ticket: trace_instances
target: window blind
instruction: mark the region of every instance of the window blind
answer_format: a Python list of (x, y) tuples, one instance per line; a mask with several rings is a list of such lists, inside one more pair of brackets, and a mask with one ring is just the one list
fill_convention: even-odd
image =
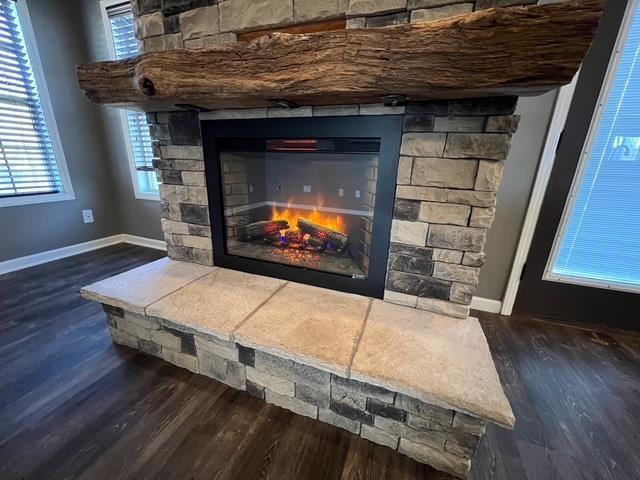
[(0, 0), (0, 198), (62, 192), (64, 189), (32, 70), (18, 14), (16, 3), (12, 0)]
[[(140, 172), (148, 172), (148, 174), (139, 176), (142, 191), (157, 191), (158, 187), (152, 163), (153, 156), (152, 149), (152, 142), (145, 114), (133, 111), (127, 111), (127, 125), (130, 137), (132, 152), (136, 170)], [(106, 8), (111, 28), (116, 59), (119, 60), (139, 55), (139, 45), (135, 35), (135, 25), (130, 3), (126, 2)]]
[(565, 228), (561, 233), (560, 245), (552, 269), (552, 274), (590, 280), (606, 284), (613, 288), (622, 285), (633, 289), (640, 288), (640, 8), (636, 7), (629, 32), (599, 118), (595, 118), (591, 128), (596, 129), (590, 149), (586, 153), (588, 157)]

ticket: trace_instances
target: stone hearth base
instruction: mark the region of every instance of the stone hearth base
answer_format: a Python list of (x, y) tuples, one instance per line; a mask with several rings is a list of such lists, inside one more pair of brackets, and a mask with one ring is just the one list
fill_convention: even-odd
[(343, 428), (368, 440), (393, 448), (423, 463), (464, 478), (488, 421), (510, 428), (514, 423), (513, 414), (502, 389), (483, 333), (476, 319), (457, 319), (357, 296), (229, 270), (163, 259), (84, 288), (82, 296), (102, 303), (107, 314), (111, 333), (116, 342), (159, 357), (171, 363), (212, 378), (294, 412)]

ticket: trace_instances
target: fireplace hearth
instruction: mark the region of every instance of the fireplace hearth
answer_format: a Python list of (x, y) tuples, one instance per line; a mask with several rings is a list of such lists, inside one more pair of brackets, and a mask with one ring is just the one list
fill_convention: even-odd
[(212, 220), (212, 235), (218, 248), (214, 252), (216, 265), (382, 298), (383, 293), (394, 197), (393, 183), (382, 181), (396, 176), (400, 146), (401, 121), (397, 116), (351, 117), (203, 121), (206, 173)]

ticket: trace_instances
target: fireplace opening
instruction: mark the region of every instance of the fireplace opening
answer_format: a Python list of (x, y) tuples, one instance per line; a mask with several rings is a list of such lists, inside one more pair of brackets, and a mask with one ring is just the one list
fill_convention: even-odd
[(203, 122), (207, 173), (215, 263), (221, 266), (270, 275), (316, 285), (382, 297), (401, 128), (397, 118), (334, 117), (327, 118), (214, 121)]

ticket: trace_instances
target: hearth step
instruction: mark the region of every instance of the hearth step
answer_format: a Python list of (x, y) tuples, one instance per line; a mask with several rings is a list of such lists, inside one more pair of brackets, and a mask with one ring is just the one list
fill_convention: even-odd
[(418, 461), (461, 477), (467, 476), (476, 447), (488, 421), (511, 429), (516, 421), (500, 384), (484, 334), (476, 318), (459, 319), (387, 303), (379, 300), (216, 267), (207, 267), (165, 258), (83, 288), (82, 296), (103, 303), (114, 341), (159, 357), (195, 373), (203, 374), (289, 410), (337, 426), (376, 443), (393, 448)]

